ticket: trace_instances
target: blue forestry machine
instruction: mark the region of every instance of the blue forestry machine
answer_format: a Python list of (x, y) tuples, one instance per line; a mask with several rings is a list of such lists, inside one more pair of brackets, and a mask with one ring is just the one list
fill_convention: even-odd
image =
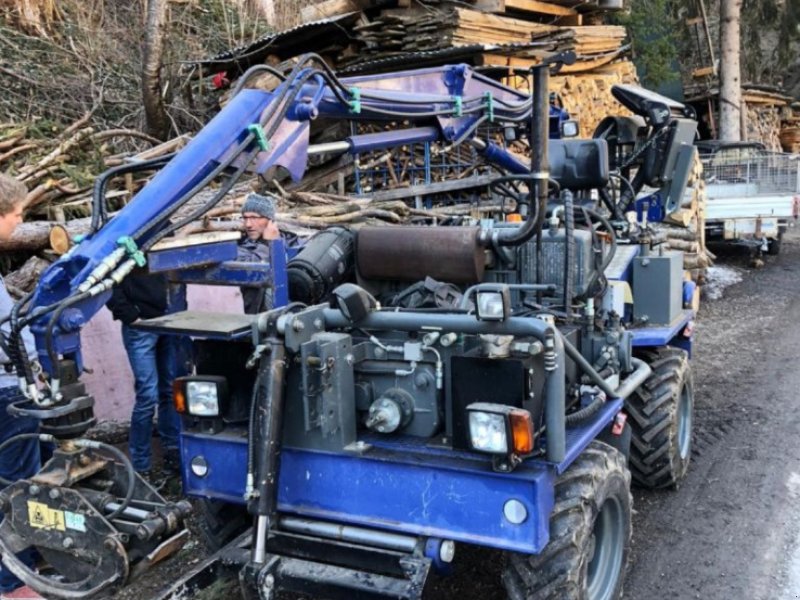
[[(268, 600), (284, 589), (322, 598), (420, 599), (430, 570), (446, 571), (458, 544), (493, 548), (506, 554), (502, 583), (510, 599), (555, 598), (610, 600), (620, 597), (631, 537), (631, 479), (651, 489), (676, 485), (686, 473), (690, 457), (693, 392), (689, 360), (692, 335), (691, 284), (684, 281), (681, 253), (666, 251), (647, 219), (676, 207), (686, 186), (696, 124), (681, 105), (635, 86), (616, 86), (612, 93), (635, 116), (606, 118), (593, 139), (548, 139), (548, 63), (531, 70), (533, 95), (521, 94), (463, 65), (340, 79), (316, 56), (306, 55), (286, 74), (261, 65), (247, 73), (227, 106), (175, 157), (116, 168), (96, 182), (93, 231), (44, 273), (34, 292), (14, 306), (3, 337), (26, 397), (9, 410), (41, 419), (41, 440), (56, 442), (54, 455), (38, 474), (0, 491), (0, 549), (4, 566), (47, 597), (66, 599), (103, 597), (182, 547), (191, 503), (167, 501), (135, 472), (117, 448), (81, 437), (94, 422), (93, 400), (81, 382), (80, 328), (104, 305), (113, 287), (137, 266), (168, 273), (174, 282), (269, 286), (278, 307), (258, 315), (176, 313), (140, 324), (146, 329), (193, 338), (193, 373), (175, 382), (175, 404), (182, 417), (183, 488), (195, 501), (205, 534), (220, 550), (162, 594), (164, 599), (193, 598), (228, 573), (244, 598)], [(281, 241), (273, 242), (270, 265), (235, 262), (237, 241), (224, 233), (185, 238), (166, 237), (214, 207), (242, 175), (281, 166), (300, 181), (313, 155), (360, 154), (422, 142), (472, 146), (499, 173), (490, 188), (522, 218), (393, 227), (330, 228), (317, 234), (288, 262)], [(110, 176), (141, 169), (159, 170), (150, 183), (113, 219), (105, 213), (104, 190)], [(380, 125), (334, 142), (311, 144), (312, 126), (337, 121)], [(36, 338), (43, 375), (37, 376), (22, 347), (20, 331), (28, 325)], [(242, 86), (258, 70), (269, 70), (282, 81), (272, 92)], [(49, 568), (36, 573), (14, 556), (28, 546), (37, 549)], [(527, 165), (504, 147), (509, 140), (529, 140), (531, 160)], [(186, 206), (195, 195), (213, 183), (207, 202)], [(636, 197), (645, 185), (657, 191), (644, 202)]]

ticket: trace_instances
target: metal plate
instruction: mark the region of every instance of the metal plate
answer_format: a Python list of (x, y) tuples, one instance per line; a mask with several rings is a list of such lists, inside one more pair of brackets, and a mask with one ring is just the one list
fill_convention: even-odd
[(135, 324), (135, 328), (156, 333), (181, 334), (212, 339), (235, 339), (250, 335), (255, 315), (194, 311), (184, 311), (156, 318), (140, 321)]

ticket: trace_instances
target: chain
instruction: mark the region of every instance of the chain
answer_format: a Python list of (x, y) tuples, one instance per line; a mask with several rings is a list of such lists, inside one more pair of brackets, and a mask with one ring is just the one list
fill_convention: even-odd
[(619, 169), (621, 170), (626, 168), (632, 164), (647, 150), (656, 143), (659, 139), (661, 137), (669, 131), (669, 129), (665, 127), (658, 132), (647, 142), (638, 150), (633, 153), (629, 158)]

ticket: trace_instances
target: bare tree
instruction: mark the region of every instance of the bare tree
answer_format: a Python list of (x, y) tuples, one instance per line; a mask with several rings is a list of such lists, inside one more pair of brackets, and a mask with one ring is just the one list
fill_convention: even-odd
[(165, 28), (168, 0), (147, 0), (145, 35), (142, 64), (142, 93), (145, 117), (145, 124), (147, 133), (161, 140), (165, 140), (169, 137), (170, 124), (162, 96), (161, 73), (163, 60)]
[(740, 23), (742, 0), (721, 0), (720, 12), (721, 20), (720, 42), (721, 46), (720, 59), (720, 91), (719, 96), (720, 118), (720, 128), (719, 138), (726, 141), (740, 141), (742, 133), (741, 128), (743, 106), (742, 101), (740, 55)]

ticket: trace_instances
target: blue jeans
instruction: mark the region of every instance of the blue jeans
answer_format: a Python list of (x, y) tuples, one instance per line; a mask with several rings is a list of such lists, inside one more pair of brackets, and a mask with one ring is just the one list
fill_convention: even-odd
[(135, 402), (132, 413), (129, 441), (129, 449), (133, 466), (138, 471), (146, 471), (151, 469), (151, 442), (153, 430), (153, 419), (157, 407), (158, 410), (158, 429), (163, 450), (178, 450), (179, 419), (172, 402), (172, 383), (176, 375), (176, 338), (139, 330), (123, 324), (122, 329), (123, 340), (135, 379)]
[[(11, 445), (0, 454), (0, 476), (11, 481), (15, 481), (29, 477), (37, 473), (41, 466), (39, 441), (33, 439), (16, 442)], [(38, 420), (31, 418), (14, 417), (8, 414), (6, 410), (9, 404), (23, 399), (18, 389), (14, 387), (0, 388), (0, 443), (16, 435), (23, 433), (34, 433), (38, 431), (39, 424)], [(0, 593), (9, 592), (23, 585), (21, 581), (4, 567), (0, 564)], [(35, 551), (32, 547), (16, 555), (29, 567), (33, 568), (35, 561)], [(4, 516), (0, 512), (0, 520)]]

